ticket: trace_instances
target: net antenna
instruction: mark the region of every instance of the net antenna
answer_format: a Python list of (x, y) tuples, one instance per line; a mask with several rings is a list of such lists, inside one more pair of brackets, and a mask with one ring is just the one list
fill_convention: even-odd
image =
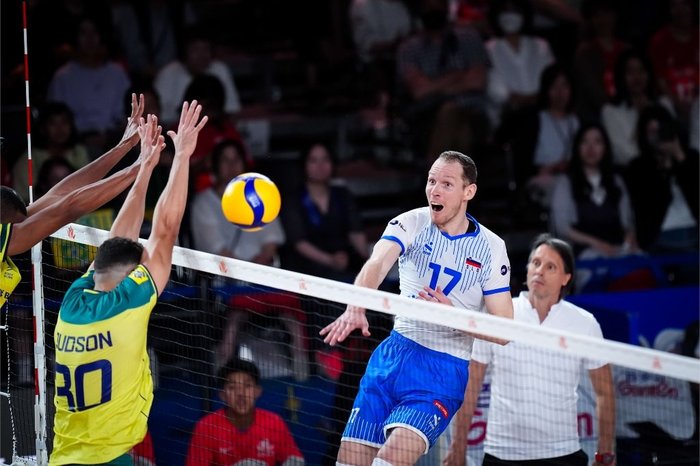
[[(35, 464), (43, 466), (48, 464), (47, 438), (47, 423), (46, 370), (44, 324), (44, 312), (42, 260), (42, 243), (40, 242), (31, 248), (32, 282), (32, 307), (34, 331), (34, 423), (36, 456), (34, 460), (17, 457), (17, 438), (12, 406), (12, 395), (9, 388), (11, 385), (8, 379), (8, 393), (2, 393), (8, 400), (13, 437), (13, 449), (12, 454), (13, 464)], [(23, 63), (25, 83), (25, 113), (27, 145), (28, 175), (28, 198), (30, 204), (34, 202), (33, 187), (33, 171), (31, 125), (32, 116), (30, 99), (28, 45), (27, 1), (22, 0), (23, 47)], [(10, 373), (9, 368), (10, 361), (8, 357), (8, 378)], [(9, 328), (3, 328), (7, 333)]]

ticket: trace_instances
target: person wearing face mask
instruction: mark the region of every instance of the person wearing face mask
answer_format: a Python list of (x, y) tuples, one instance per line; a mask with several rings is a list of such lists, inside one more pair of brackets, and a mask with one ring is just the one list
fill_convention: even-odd
[(401, 43), (397, 57), (397, 67), (404, 107), (403, 114), (414, 138), (412, 144), (418, 157), (425, 157), (428, 165), (433, 162), (437, 154), (449, 149), (467, 152), (489, 139), (490, 125), (486, 117), (487, 105), (486, 92), (488, 57), (480, 37), (475, 30), (466, 26), (457, 27), (449, 23), (447, 0), (422, 0), (420, 4), (420, 17), (423, 31)]
[(509, 113), (534, 104), (539, 90), (540, 76), (543, 70), (555, 60), (547, 42), (542, 39), (528, 35), (532, 19), (532, 8), (529, 0), (494, 0), (489, 7), (489, 21), (496, 35), (485, 44), (492, 67), (489, 72), (488, 83), (488, 94), (493, 106), (493, 118), (499, 121), (501, 114)]

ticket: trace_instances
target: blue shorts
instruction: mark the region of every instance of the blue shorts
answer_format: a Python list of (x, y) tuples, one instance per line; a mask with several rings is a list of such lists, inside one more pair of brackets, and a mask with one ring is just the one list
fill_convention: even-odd
[(380, 344), (371, 356), (341, 440), (355, 442), (379, 448), (385, 443), (388, 432), (395, 427), (403, 427), (415, 432), (425, 441), (425, 454), (449, 424), (451, 419), (462, 404), (467, 383), (469, 362), (451, 355), (429, 349), (392, 330), (389, 337)]

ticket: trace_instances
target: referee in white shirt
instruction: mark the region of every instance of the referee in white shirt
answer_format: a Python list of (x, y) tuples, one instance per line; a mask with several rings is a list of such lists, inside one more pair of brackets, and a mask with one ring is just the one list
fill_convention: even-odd
[[(577, 387), (584, 369), (588, 371), (595, 391), (598, 417), (598, 446), (594, 465), (615, 465), (613, 449), (615, 420), (615, 402), (610, 365), (603, 362), (538, 348), (515, 342), (500, 346), (481, 340), (475, 340), (470, 365), (470, 374), (464, 405), (456, 417), (454, 438), (445, 465), (465, 465), (466, 439), (487, 366), (492, 365), (491, 395), (483, 465), (557, 465), (588, 466), (588, 459), (579, 444), (577, 416)], [(563, 300), (573, 285), (574, 255), (568, 243), (545, 234), (534, 240), (527, 267), (527, 290), (514, 299), (514, 320), (601, 338), (602, 334), (599, 324), (591, 313)]]

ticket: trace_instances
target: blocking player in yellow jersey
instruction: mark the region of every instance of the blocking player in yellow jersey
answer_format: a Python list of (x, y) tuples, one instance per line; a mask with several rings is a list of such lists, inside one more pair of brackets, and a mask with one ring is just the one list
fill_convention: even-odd
[(132, 187), (110, 231), (110, 237), (98, 249), (95, 260), (86, 274), (73, 284), (64, 297), (55, 331), (56, 360), (54, 442), (49, 465), (85, 464), (131, 465), (132, 461), (127, 452), (144, 438), (153, 396), (153, 388), (146, 348), (148, 320), (157, 300), (167, 284), (171, 269), (172, 253), (186, 205), (190, 157), (195, 148), (199, 132), (206, 123), (206, 116), (200, 120), (201, 106), (195, 101), (184, 104), (177, 131), (167, 133), (174, 141), (175, 155), (168, 181), (155, 208), (152, 231), (144, 246), (137, 241), (143, 219), (147, 186), (164, 144), (156, 118), (150, 115), (139, 126), (143, 163)]
[(107, 203), (133, 183), (142, 161), (141, 157), (132, 165), (104, 179), (105, 175), (139, 142), (138, 124), (142, 116), (145, 104), (143, 93), (138, 97), (132, 93), (131, 113), (124, 133), (118, 144), (94, 161), (62, 180), (43, 196), (27, 206), (19, 195), (12, 189), (6, 186), (0, 187), (0, 308), (4, 305), (21, 279), (19, 270), (9, 257), (25, 252), (61, 227), (89, 213)]

